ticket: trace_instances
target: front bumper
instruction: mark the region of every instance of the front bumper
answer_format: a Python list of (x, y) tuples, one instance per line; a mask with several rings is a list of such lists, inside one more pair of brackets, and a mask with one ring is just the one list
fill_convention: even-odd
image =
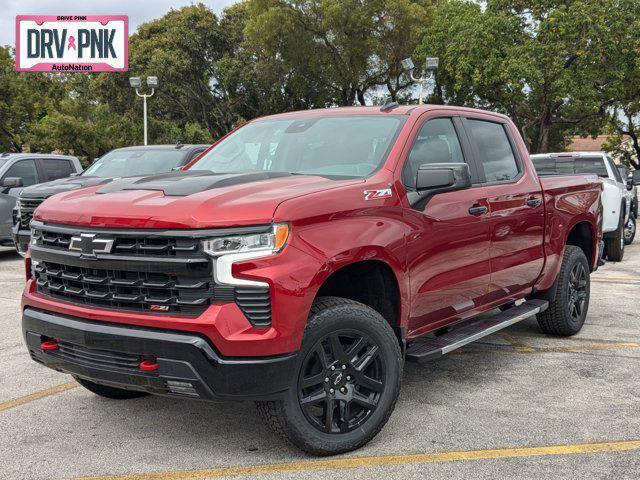
[[(118, 325), (112, 323), (96, 322), (26, 307), (23, 312), (22, 327), (25, 340), (32, 359), (50, 368), (98, 383), (121, 388), (146, 392), (154, 394), (209, 400), (218, 399), (266, 399), (275, 398), (289, 387), (293, 379), (297, 358), (296, 354), (267, 357), (225, 358), (218, 354), (205, 338), (189, 333)], [(157, 369), (153, 371), (142, 370), (138, 364), (148, 358), (157, 363)], [(55, 350), (43, 350), (42, 342), (53, 340), (60, 346)]]

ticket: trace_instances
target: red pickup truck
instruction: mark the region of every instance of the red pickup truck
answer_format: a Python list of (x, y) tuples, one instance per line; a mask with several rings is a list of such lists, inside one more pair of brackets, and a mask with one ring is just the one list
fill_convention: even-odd
[(49, 197), (35, 212), (23, 301), (23, 332), (33, 360), (71, 375), (92, 392), (110, 398), (133, 398), (147, 393), (197, 399), (253, 399), (269, 425), (299, 447), (318, 456), (348, 451), (364, 445), (380, 431), (394, 408), (401, 384), (403, 362), (432, 359), (535, 314), (544, 333), (569, 336), (581, 330), (589, 304), (589, 273), (597, 268), (601, 249), (601, 183), (595, 176), (538, 178), (516, 126), (505, 116), (472, 109), (389, 104), (382, 107), (343, 108), (289, 113), (253, 120), (217, 142), (181, 172), (125, 179)]

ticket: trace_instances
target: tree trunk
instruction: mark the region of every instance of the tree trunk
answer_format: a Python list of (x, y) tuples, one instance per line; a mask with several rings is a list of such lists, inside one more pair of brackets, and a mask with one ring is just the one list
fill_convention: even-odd
[(365, 106), (366, 104), (363, 90), (359, 88), (356, 90), (358, 100), (361, 106)]
[(538, 126), (537, 138), (536, 147), (536, 153), (548, 153), (549, 149), (550, 139), (550, 133), (552, 125), (551, 113), (552, 109), (547, 105), (545, 104)]
[(632, 145), (636, 155), (636, 161), (630, 155), (629, 160), (630, 164), (637, 170), (640, 170), (640, 143), (636, 134), (632, 131), (629, 136), (632, 140)]
[(545, 121), (541, 121), (539, 125), (538, 139), (536, 149), (536, 153), (548, 153), (549, 147), (549, 141), (550, 131), (551, 125)]

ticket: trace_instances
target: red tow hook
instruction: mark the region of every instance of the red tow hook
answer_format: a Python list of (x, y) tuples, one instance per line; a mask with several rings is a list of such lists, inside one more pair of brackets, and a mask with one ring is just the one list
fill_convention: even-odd
[(158, 369), (158, 363), (154, 360), (147, 359), (142, 361), (139, 365), (139, 369), (145, 371), (154, 371)]
[(51, 351), (56, 350), (59, 348), (59, 344), (57, 342), (53, 341), (45, 341), (41, 343), (41, 349), (44, 351)]

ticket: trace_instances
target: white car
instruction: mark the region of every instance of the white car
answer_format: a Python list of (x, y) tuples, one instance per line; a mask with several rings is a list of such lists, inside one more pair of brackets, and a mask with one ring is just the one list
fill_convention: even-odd
[(628, 222), (631, 205), (630, 197), (627, 192), (627, 181), (623, 179), (612, 158), (606, 152), (571, 152), (567, 153), (553, 153), (532, 155), (531, 157), (539, 176), (552, 175), (591, 174), (598, 175), (603, 182), (604, 190), (602, 195), (603, 211), (603, 231), (605, 242), (605, 251), (608, 261), (621, 261), (624, 255), (625, 240), (624, 235), (625, 226)]

